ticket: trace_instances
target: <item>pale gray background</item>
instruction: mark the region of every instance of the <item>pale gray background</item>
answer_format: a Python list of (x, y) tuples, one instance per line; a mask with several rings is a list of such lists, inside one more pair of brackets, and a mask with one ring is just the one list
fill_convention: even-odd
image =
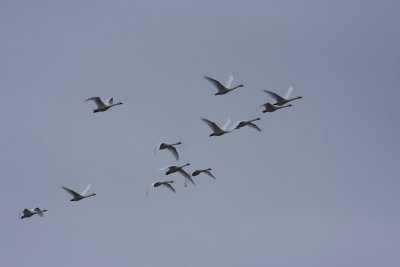
[[(400, 266), (399, 163), (399, 98), (400, 36), (399, 1), (213, 1), (3, 1), (0, 5), (0, 82), (2, 101), (0, 107), (1, 129), (0, 148), (1, 188), (0, 266), (305, 266)], [(161, 188), (145, 199), (146, 186), (155, 180), (166, 178), (157, 169), (176, 162), (170, 154), (162, 151), (155, 157), (152, 149), (158, 141), (176, 142), (185, 142), (179, 149), (182, 158), (179, 164), (191, 162), (190, 169), (212, 167), (218, 181), (202, 176), (196, 178), (197, 186), (184, 189), (182, 176), (170, 175), (176, 182), (177, 195)], [(261, 134), (249, 128), (221, 137), (209, 138), (210, 130), (199, 118), (205, 117), (221, 124), (228, 118), (234, 120), (249, 119), (261, 116)], [(293, 102), (294, 106), (276, 113), (262, 114), (256, 107), (271, 100), (262, 90), (267, 89), (282, 93), (291, 85), (295, 86), (293, 96), (301, 95), (304, 99)], [(202, 76), (207, 75), (225, 81), (231, 73), (235, 76), (234, 84), (242, 83), (246, 86), (225, 96), (214, 96), (215, 90)], [(94, 103), (83, 103), (90, 96), (112, 97), (125, 103), (104, 113), (93, 114)], [(74, 204), (60, 186), (64, 185), (80, 191), (89, 182), (97, 196)], [(44, 218), (17, 219), (18, 211), (38, 206), (49, 209)]]

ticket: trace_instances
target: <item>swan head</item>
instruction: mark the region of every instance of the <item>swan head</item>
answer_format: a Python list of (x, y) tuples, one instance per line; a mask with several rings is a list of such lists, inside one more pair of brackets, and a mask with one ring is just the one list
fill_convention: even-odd
[(241, 87), (245, 86), (241, 84), (236, 87)]
[(181, 142), (177, 142), (176, 145), (178, 145), (183, 144)]
[(124, 103), (121, 102), (119, 102), (114, 105), (122, 105)]
[(213, 133), (209, 135), (210, 137), (215, 136), (215, 134)]
[(96, 113), (99, 112), (97, 109), (92, 111), (94, 112), (92, 113)]

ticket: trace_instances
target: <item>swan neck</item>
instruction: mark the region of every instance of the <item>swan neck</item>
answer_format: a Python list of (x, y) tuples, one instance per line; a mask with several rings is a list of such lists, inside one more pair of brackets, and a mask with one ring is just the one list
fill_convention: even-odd
[(295, 97), (287, 100), (288, 102), (291, 101), (302, 98), (299, 96), (297, 97)]

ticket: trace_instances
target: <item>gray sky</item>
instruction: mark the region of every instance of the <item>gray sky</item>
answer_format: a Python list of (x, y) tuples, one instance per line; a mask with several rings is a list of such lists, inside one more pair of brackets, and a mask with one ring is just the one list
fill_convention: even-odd
[[(231, 266), (400, 266), (399, 165), (399, 73), (399, 1), (205, 1), (0, 1), (0, 84), (3, 100), (0, 110), (1, 125), (0, 154), (1, 177), (0, 200), (2, 211), (0, 237), (0, 266)], [(167, 177), (175, 180), (177, 195), (161, 188), (145, 199), (146, 187), (154, 181), (167, 178), (156, 169), (177, 163), (169, 153), (162, 151), (154, 157), (153, 146), (160, 141), (182, 141), (179, 164), (192, 163), (188, 170), (211, 167), (218, 180), (203, 176), (196, 178), (197, 185), (183, 188), (183, 178), (175, 174)], [(260, 117), (261, 134), (248, 127), (225, 136), (209, 138), (210, 129), (200, 120), (201, 116), (222, 124), (228, 117), (234, 121)], [(282, 93), (293, 84), (293, 96), (301, 95), (304, 99), (293, 102), (293, 107), (269, 114), (254, 109), (271, 99), (261, 91), (267, 89)], [(235, 76), (234, 84), (242, 83), (246, 86), (224, 96), (214, 96), (215, 90), (202, 76), (206, 75), (225, 81), (231, 73)], [(90, 96), (111, 97), (125, 104), (103, 113), (92, 114), (94, 105), (83, 101)], [(61, 189), (62, 185), (81, 191), (88, 182), (97, 196), (76, 203)], [(17, 219), (18, 211), (38, 206), (49, 210), (43, 218)]]

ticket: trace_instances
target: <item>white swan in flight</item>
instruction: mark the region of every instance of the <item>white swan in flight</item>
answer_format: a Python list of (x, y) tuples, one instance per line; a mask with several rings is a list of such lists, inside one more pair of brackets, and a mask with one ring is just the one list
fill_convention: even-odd
[(279, 95), (275, 93), (270, 91), (264, 90), (264, 92), (268, 94), (273, 98), (277, 101), (276, 102), (274, 105), (279, 106), (281, 106), (287, 103), (297, 99), (301, 99), (303, 97), (299, 96), (294, 98), (290, 98), (289, 100), (290, 94), (291, 94), (293, 90), (293, 86), (289, 87), (284, 97), (282, 97)]
[(273, 112), (279, 109), (293, 106), (291, 104), (284, 106), (275, 106), (269, 103), (269, 102), (267, 103), (266, 103), (260, 106), (259, 108), (262, 107), (266, 108), (262, 111), (264, 113), (269, 112)]
[(201, 169), (193, 171), (191, 175), (193, 176), (197, 176), (202, 173), (204, 173), (216, 180), (215, 176), (209, 171), (213, 170), (210, 168), (206, 168), (208, 169)]
[(256, 121), (260, 120), (260, 118), (256, 118), (256, 119), (249, 120), (245, 121), (247, 120), (240, 121), (236, 123), (234, 129), (237, 130), (235, 129), (240, 129), (242, 127), (248, 126), (255, 129), (260, 132), (262, 132), (262, 130), (253, 122)]
[(86, 102), (93, 100), (94, 101), (97, 107), (97, 108), (93, 110), (93, 113), (99, 112), (103, 112), (114, 106), (124, 104), (121, 102), (114, 103), (112, 98), (107, 99), (106, 104), (99, 98), (101, 97), (93, 97), (86, 99), (85, 103)]
[(185, 186), (187, 186), (187, 181), (190, 181), (194, 186), (195, 184), (191, 177), (183, 168), (190, 165), (190, 163), (187, 163), (187, 164), (180, 166), (178, 166), (172, 165), (165, 168), (160, 169), (160, 170), (164, 170), (167, 169), (165, 175), (168, 175), (177, 172), (179, 173), (186, 178), (185, 181)]
[(146, 197), (148, 197), (150, 189), (153, 188), (161, 186), (163, 186), (169, 189), (173, 192), (176, 193), (176, 192), (173, 186), (171, 184), (175, 181), (157, 181), (153, 183), (149, 186), (149, 187), (146, 193)]
[(218, 92), (214, 94), (216, 95), (223, 95), (237, 88), (242, 87), (244, 86), (241, 84), (232, 88), (231, 89), (231, 84), (233, 80), (233, 76), (231, 75), (228, 80), (225, 86), (220, 83), (220, 82), (212, 78), (205, 76), (203, 77), (206, 79), (214, 85)]
[(28, 218), (36, 214), (40, 216), (41, 217), (43, 217), (43, 213), (47, 211), (46, 209), (42, 210), (38, 207), (30, 210), (26, 209), (25, 208), (22, 212), (22, 216), (20, 217), (21, 219)]
[(91, 184), (88, 184), (84, 190), (83, 190), (81, 194), (79, 194), (76, 192), (66, 187), (62, 186), (63, 189), (67, 192), (73, 196), (73, 198), (69, 201), (79, 201), (85, 198), (86, 198), (97, 195), (95, 193), (88, 195), (85, 196), (85, 195), (89, 190), (91, 188)]
[(172, 153), (176, 159), (177, 160), (179, 160), (179, 156), (176, 148), (174, 147), (183, 143), (179, 142), (176, 142), (178, 143), (169, 144), (165, 143), (158, 143), (154, 150), (155, 155), (157, 150), (161, 150), (166, 149)]
[(207, 124), (213, 132), (213, 133), (210, 134), (210, 138), (212, 136), (219, 136), (223, 135), (232, 131), (234, 129), (227, 130), (229, 129), (227, 129), (230, 122), (230, 119), (227, 120), (227, 121), (221, 129), (216, 123), (215, 123), (207, 119), (203, 118), (200, 119)]

